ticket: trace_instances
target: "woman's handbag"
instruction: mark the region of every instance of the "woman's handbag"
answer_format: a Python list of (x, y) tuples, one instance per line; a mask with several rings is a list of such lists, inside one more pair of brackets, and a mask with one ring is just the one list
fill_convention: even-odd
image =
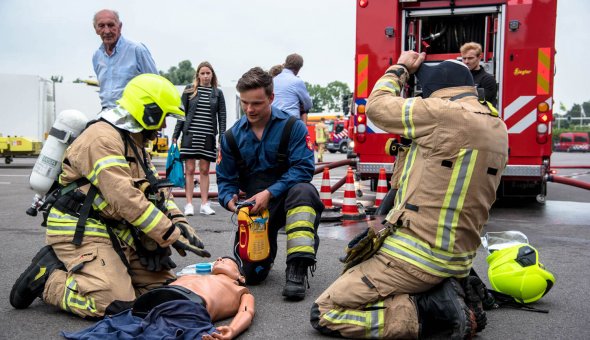
[(177, 144), (173, 143), (168, 151), (166, 166), (166, 176), (169, 181), (174, 184), (175, 187), (185, 188), (185, 180), (183, 163), (180, 158), (180, 154)]

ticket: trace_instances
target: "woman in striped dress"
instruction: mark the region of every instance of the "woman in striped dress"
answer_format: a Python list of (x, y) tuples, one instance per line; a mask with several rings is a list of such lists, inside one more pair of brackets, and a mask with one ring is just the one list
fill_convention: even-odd
[(184, 212), (187, 216), (194, 215), (194, 208), (192, 202), (194, 187), (194, 175), (196, 160), (199, 159), (199, 179), (201, 198), (200, 214), (209, 215), (216, 214), (210, 206), (208, 195), (210, 181), (209, 177), (210, 163), (216, 161), (217, 151), (217, 135), (225, 133), (226, 125), (226, 110), (224, 97), (222, 91), (218, 87), (217, 77), (210, 63), (205, 61), (199, 64), (196, 71), (194, 82), (186, 87), (182, 96), (182, 100), (186, 113), (186, 120), (177, 122), (172, 139), (173, 143), (177, 141), (182, 131), (182, 140), (180, 148), (180, 156), (185, 162), (186, 185), (185, 189), (187, 202)]

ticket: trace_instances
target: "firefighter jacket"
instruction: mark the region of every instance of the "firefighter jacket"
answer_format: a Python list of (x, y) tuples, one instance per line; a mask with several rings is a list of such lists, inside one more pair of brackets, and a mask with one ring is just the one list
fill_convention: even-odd
[[(476, 250), (480, 244), (480, 234), (487, 220), (508, 155), (508, 135), (504, 122), (478, 101), (475, 88), (467, 86), (440, 89), (427, 98), (403, 98), (398, 95), (409, 75), (405, 71), (398, 77), (399, 72), (387, 73), (378, 80), (368, 100), (367, 115), (376, 126), (386, 131), (412, 140), (403, 165), (394, 206), (385, 219), (398, 227), (397, 231), (386, 239), (381, 250), (389, 255), (410, 263), (424, 271), (440, 277), (464, 277), (468, 275)], [(396, 70), (402, 66), (393, 65), (389, 70)]]
[[(148, 199), (140, 188), (146, 181), (146, 176), (130, 145), (126, 145), (119, 131), (105, 121), (99, 121), (89, 126), (72, 144), (65, 152), (59, 182), (63, 187), (84, 177), (99, 190), (94, 198), (92, 207), (97, 214), (91, 215), (85, 222), (84, 241), (109, 242), (109, 235), (105, 221), (115, 221), (114, 233), (128, 245), (134, 245), (129, 226), (133, 226), (145, 233), (163, 247), (169, 246), (178, 239), (180, 232), (177, 227), (168, 237), (164, 237), (171, 227), (173, 222), (186, 222), (185, 218), (171, 199), (166, 200), (166, 208), (162, 211)], [(52, 207), (47, 220), (47, 244), (72, 241), (78, 219), (75, 215)], [(141, 158), (143, 145), (141, 133), (129, 133)], [(89, 191), (90, 185), (86, 184), (78, 189), (85, 194)], [(146, 166), (158, 175), (148, 158)], [(172, 222), (166, 214), (172, 217)]]

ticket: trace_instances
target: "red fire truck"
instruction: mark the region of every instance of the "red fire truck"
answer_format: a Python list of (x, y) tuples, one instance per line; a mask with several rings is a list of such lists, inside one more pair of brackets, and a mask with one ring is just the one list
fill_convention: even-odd
[[(349, 157), (357, 158), (357, 170), (363, 179), (371, 179), (374, 189), (379, 170), (385, 163), (387, 172), (391, 174), (394, 157), (385, 155), (385, 143), (390, 138), (400, 138), (379, 129), (366, 118), (364, 106), (373, 86), (389, 66), (395, 63), (401, 51), (410, 50), (427, 53), (426, 63), (437, 63), (449, 59), (460, 59), (459, 49), (462, 44), (471, 41), (480, 43), (484, 50), (482, 64), (486, 71), (494, 75), (498, 85), (498, 110), (507, 126), (509, 134), (509, 161), (498, 193), (499, 197), (533, 197), (542, 203), (545, 199), (551, 152), (551, 130), (553, 94), (556, 12), (557, 0), (460, 0), (440, 1), (358, 0), (356, 14), (356, 39), (354, 104), (352, 136), (354, 145)], [(404, 96), (413, 96), (420, 92), (419, 85), (412, 78), (404, 91)]]

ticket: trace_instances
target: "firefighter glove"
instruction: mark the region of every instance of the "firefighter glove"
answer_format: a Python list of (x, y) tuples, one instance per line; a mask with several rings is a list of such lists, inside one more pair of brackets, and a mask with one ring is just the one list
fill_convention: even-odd
[(339, 259), (343, 263), (351, 262), (349, 261), (354, 257), (356, 257), (359, 252), (364, 250), (367, 245), (370, 246), (369, 242), (371, 237), (374, 237), (374, 233), (371, 228), (366, 228), (364, 231), (358, 234), (350, 241), (345, 249), (345, 255)]
[(210, 253), (204, 249), (204, 245), (200, 238), (197, 235), (195, 231), (192, 227), (185, 223), (178, 222), (174, 224), (181, 232), (179, 239), (172, 244), (173, 246), (181, 256), (186, 256), (186, 251), (192, 252), (199, 256), (204, 257), (211, 257)]
[(374, 255), (378, 251), (385, 240), (391, 233), (393, 229), (386, 227), (377, 232), (373, 228), (369, 227), (350, 241), (345, 250), (345, 255), (339, 260), (345, 264), (343, 269), (343, 273), (354, 266), (364, 261)]
[(148, 271), (157, 272), (164, 270), (168, 270), (178, 267), (175, 263), (171, 258), (172, 253), (171, 252), (170, 247), (162, 248), (158, 246), (158, 250), (151, 252), (142, 255), (144, 256), (138, 254), (140, 262)]
[(141, 265), (145, 267), (148, 271), (157, 272), (164, 270), (169, 270), (177, 267), (171, 258), (172, 253), (170, 247), (162, 248), (152, 239), (144, 234), (140, 236), (140, 243), (136, 247), (137, 254)]

